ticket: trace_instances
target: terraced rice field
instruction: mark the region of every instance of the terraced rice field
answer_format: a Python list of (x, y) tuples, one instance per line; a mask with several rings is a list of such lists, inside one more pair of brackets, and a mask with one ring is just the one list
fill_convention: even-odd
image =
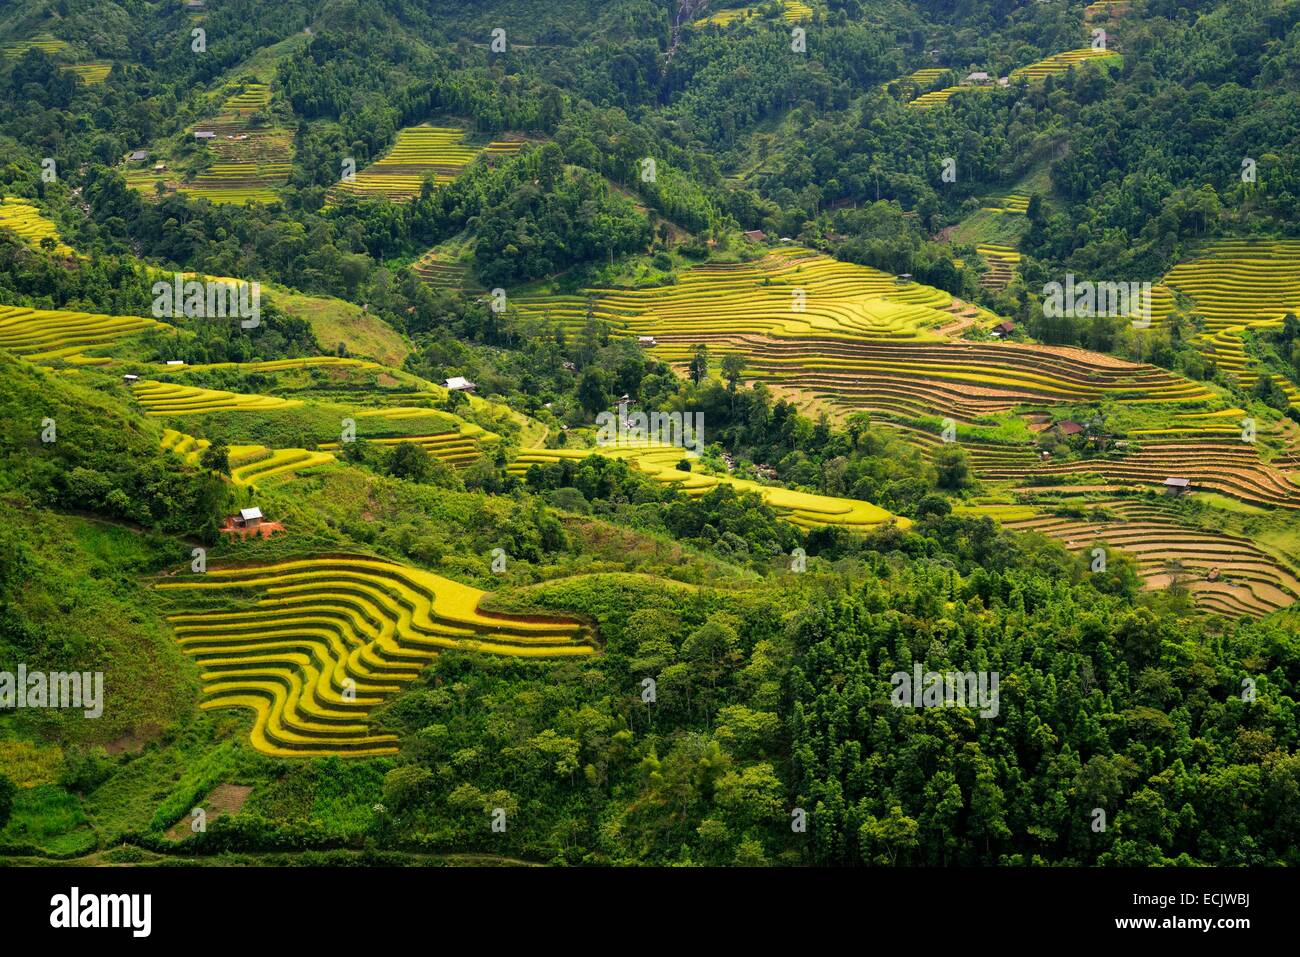
[[(422, 447), (431, 455), (453, 466), (465, 467), (476, 461), (481, 455), (485, 447), (499, 443), (500, 437), (472, 423), (462, 422), (458, 428), (430, 434), (370, 437), (363, 434), (363, 430), (359, 424), (358, 437), (371, 445), (388, 448), (404, 443), (411, 443)], [(342, 446), (337, 441), (320, 445), (321, 450), (338, 451)], [(430, 410), (419, 410), (426, 416)], [(401, 418), (401, 414), (391, 417)]]
[[(837, 415), (861, 409), (896, 418), (949, 416), (962, 421), (1028, 404), (1086, 401), (1112, 395), (1133, 402), (1207, 402), (1215, 397), (1207, 388), (1156, 368), (1082, 350), (1011, 343), (947, 341), (936, 330), (951, 323), (965, 306), (944, 292), (916, 283), (899, 284), (886, 273), (834, 261), (805, 250), (780, 250), (752, 264), (700, 266), (681, 277), (675, 286), (644, 290), (591, 289), (589, 296), (519, 296), (514, 303), (524, 316), (563, 324), (575, 332), (590, 313), (608, 322), (615, 333), (655, 337), (654, 354), (682, 368), (698, 344), (705, 343), (715, 357), (733, 350), (746, 358), (745, 376), (783, 390), (796, 391)], [(804, 312), (792, 309), (792, 291), (804, 289)]]
[(161, 444), (162, 449), (170, 451), (177, 455), (187, 464), (193, 466), (199, 465), (202, 452), (210, 446), (209, 440), (195, 437), (167, 427), (163, 433)]
[[(262, 445), (250, 444), (228, 445), (228, 462), (231, 467), (230, 478), (235, 485), (257, 487), (270, 478), (287, 478), (297, 471), (336, 461), (333, 455), (300, 449), (272, 450)], [(211, 445), (209, 441), (170, 429), (165, 429), (160, 447), (178, 454), (187, 465), (198, 466), (203, 452)]]
[(1045, 478), (1082, 477), (1092, 474), (1100, 475), (1106, 483), (1160, 487), (1170, 477), (1188, 478), (1195, 490), (1212, 491), (1255, 505), (1300, 509), (1300, 487), (1292, 480), (1293, 469), (1279, 467), (1263, 460), (1256, 445), (1240, 441), (1190, 440), (1145, 441), (1138, 449), (1078, 460), (1036, 463), (1028, 470), (1018, 463), (1009, 467), (982, 463), (980, 473), (987, 478), (1034, 482)]
[(957, 85), (937, 90), (927, 92), (908, 102), (908, 106), (917, 109), (927, 109), (944, 105), (957, 93), (977, 91), (980, 87)]
[(274, 373), (309, 368), (341, 368), (372, 369), (383, 368), (377, 362), (355, 358), (324, 355), (317, 356), (258, 361), (241, 363), (230, 362), (202, 364), (180, 367), (165, 367), (169, 372), (183, 371), (206, 371), (226, 369), (239, 369), (246, 372)]
[(0, 347), (36, 363), (61, 360), (79, 364), (100, 364), (110, 361), (105, 357), (85, 356), (86, 352), (111, 346), (118, 339), (156, 328), (167, 328), (156, 320), (131, 316), (113, 316), (57, 310), (39, 310), (10, 306), (0, 306)]
[(1260, 617), (1293, 604), (1300, 596), (1300, 581), (1291, 563), (1242, 537), (1195, 528), (1178, 522), (1158, 504), (1137, 500), (1096, 503), (1121, 520), (1096, 521), (1043, 514), (1029, 518), (1003, 520), (1008, 527), (1039, 532), (1064, 542), (1071, 550), (1081, 551), (1101, 544), (1126, 551), (1136, 558), (1142, 578), (1148, 588), (1165, 588), (1176, 578), (1184, 582), (1200, 607), (1234, 617), (1245, 615)]
[(257, 451), (231, 455), (230, 461), (231, 469), (230, 477), (235, 484), (259, 488), (272, 481), (287, 479), (305, 470), (336, 462), (335, 456), (327, 452), (292, 448), (272, 450), (259, 446)]
[(527, 142), (523, 140), (511, 139), (490, 142), (483, 148), (482, 155), (487, 161), (492, 162), (513, 156), (520, 152)]
[(373, 728), (372, 710), (415, 678), (443, 649), (473, 649), (492, 654), (531, 657), (576, 657), (596, 652), (591, 634), (578, 622), (555, 617), (503, 615), (479, 610), (486, 593), (415, 568), (371, 558), (322, 556), (258, 567), (214, 569), (192, 579), (160, 581), (155, 587), (173, 597), (184, 611), (169, 615), (179, 646), (200, 664), (204, 709), (247, 708), (256, 714), (250, 740), (257, 750), (280, 757), (361, 756), (396, 753), (397, 737)]
[(1204, 437), (1238, 439), (1242, 432), (1242, 422), (1249, 414), (1246, 410), (1234, 407), (1211, 412), (1175, 413), (1171, 424), (1158, 427), (1128, 429), (1125, 435), (1138, 440), (1178, 437)]
[[(69, 58), (71, 48), (66, 42), (47, 33), (43, 33), (26, 40), (5, 45), (0, 51), (5, 60), (15, 60), (21, 57), (30, 49), (38, 49), (53, 57), (65, 60)], [(89, 86), (103, 82), (111, 71), (112, 63), (108, 61), (87, 61), (82, 63), (62, 65), (62, 69), (75, 74), (80, 80)]]
[(901, 283), (889, 274), (867, 267), (840, 262), (806, 248), (787, 246), (750, 263), (698, 265), (680, 277), (676, 285), (637, 290), (595, 288), (580, 296), (518, 296), (514, 301), (519, 310), (530, 317), (555, 322), (576, 333), (584, 326), (589, 309), (619, 334), (675, 338), (690, 342), (707, 341), (743, 334), (786, 338), (810, 335), (851, 338), (921, 338), (952, 322), (956, 312), (966, 307), (945, 292), (916, 283)]
[[(1246, 354), (1243, 336), (1248, 331), (1280, 328), (1287, 313), (1300, 314), (1300, 240), (1220, 240), (1203, 244), (1189, 261), (1176, 265), (1153, 290), (1152, 326), (1157, 329), (1168, 317), (1174, 306), (1172, 289), (1190, 298), (1196, 312), (1204, 319), (1204, 331), (1192, 341), (1200, 351), (1247, 389), (1254, 386), (1259, 374), (1255, 360)], [(1288, 380), (1274, 377), (1294, 406), (1300, 407), (1300, 390)]]
[(747, 374), (793, 387), (839, 413), (863, 410), (891, 418), (951, 417), (958, 421), (969, 421), (1020, 406), (1093, 401), (1109, 395), (1130, 403), (1205, 402), (1215, 397), (1202, 386), (1150, 365), (1133, 363), (1082, 350), (1017, 343), (979, 343), (959, 341), (932, 343), (841, 343), (807, 340), (799, 343), (753, 342), (747, 351)]
[(251, 113), (266, 109), (271, 105), (272, 93), (268, 83), (243, 83), (240, 88), (232, 92), (223, 103), (222, 112), (228, 114)]
[(136, 401), (143, 407), (149, 416), (180, 416), (236, 409), (262, 411), (288, 408), (301, 405), (300, 400), (287, 400), (272, 396), (235, 393), (146, 380), (139, 380), (132, 385)]
[[(759, 7), (743, 7), (720, 10), (703, 19), (701, 23), (726, 27), (753, 17), (762, 15)], [(813, 9), (799, 0), (781, 0), (782, 18), (789, 23), (795, 23), (812, 18)]]
[(107, 61), (89, 61), (84, 63), (74, 64), (65, 68), (73, 73), (84, 83), (88, 85), (93, 85), (104, 82), (111, 71), (113, 63)]
[[(329, 453), (302, 449), (271, 449), (261, 445), (233, 445), (228, 447), (228, 462), (231, 467), (230, 478), (234, 484), (258, 488), (274, 480), (285, 480), (302, 471), (335, 462), (335, 456)], [(209, 441), (168, 428), (164, 429), (161, 447), (179, 456), (188, 465), (199, 466), (202, 452), (210, 446)]]
[(905, 77), (882, 84), (880, 88), (883, 92), (888, 92), (891, 85), (898, 84), (904, 93), (909, 96), (913, 93), (922, 95), (931, 91), (949, 75), (953, 72), (946, 68), (931, 68), (918, 70)]
[(1097, 0), (1084, 8), (1085, 20), (1090, 21), (1104, 14), (1113, 17), (1119, 17), (1132, 11), (1132, 0)]
[(1016, 192), (1012, 192), (1003, 197), (999, 197), (991, 201), (991, 205), (982, 208), (986, 211), (1022, 215), (1027, 213), (1031, 197), (1027, 194)]
[(424, 254), (411, 268), (424, 283), (434, 288), (458, 292), (477, 291), (483, 288), (475, 282), (468, 264), (458, 260), (452, 260), (435, 248)]
[(976, 251), (985, 259), (988, 269), (980, 278), (981, 285), (993, 289), (1003, 289), (1012, 281), (1018, 271), (1021, 255), (1014, 247), (1004, 244), (985, 243), (976, 246)]
[[(181, 193), (220, 204), (271, 203), (280, 199), (277, 190), (286, 184), (291, 171), (293, 133), (284, 127), (253, 125), (253, 114), (266, 112), (270, 108), (272, 92), (266, 83), (245, 83), (229, 86), (219, 114), (194, 126), (191, 131), (212, 131), (216, 136), (204, 141), (214, 160), (190, 182), (171, 184)], [(134, 175), (128, 175), (128, 184), (151, 195), (159, 176), (147, 171), (132, 171)]]
[(480, 153), (480, 149), (465, 144), (465, 132), (459, 129), (424, 126), (401, 129), (391, 151), (375, 163), (355, 174), (355, 183), (340, 182), (331, 188), (330, 199), (335, 202), (349, 194), (364, 198), (386, 197), (394, 201), (408, 200), (418, 195), (425, 179), (432, 176), (436, 185), (445, 185), (457, 177)]
[(1010, 76), (1013, 81), (1022, 77), (1032, 82), (1041, 80), (1051, 75), (1061, 75), (1086, 63), (1117, 65), (1122, 58), (1114, 51), (1096, 49), (1089, 47), (1059, 53), (1029, 65), (1013, 70)]
[(923, 90), (932, 86), (950, 72), (947, 68), (929, 68), (915, 71), (904, 79), (908, 82)]
[(9, 44), (3, 47), (2, 52), (5, 59), (17, 59), (24, 55), (29, 49), (38, 49), (52, 56), (67, 52), (70, 48), (66, 42), (48, 33), (43, 33), (32, 37), (30, 39)]
[(52, 251), (54, 255), (69, 257), (75, 256), (75, 252), (61, 240), (56, 224), (44, 215), (40, 208), (34, 201), (11, 197), (7, 197), (0, 201), (0, 229), (10, 230), (31, 245), (41, 249), (42, 239), (52, 239), (56, 245)]
[(786, 521), (805, 529), (826, 526), (835, 526), (858, 532), (867, 532), (891, 520), (904, 528), (911, 527), (909, 520), (862, 501), (801, 492), (741, 479), (679, 470), (676, 466), (687, 454), (679, 447), (649, 444), (631, 444), (584, 449), (536, 449), (523, 451), (507, 468), (508, 473), (523, 477), (533, 465), (544, 466), (565, 460), (580, 461), (593, 454), (624, 460), (656, 482), (675, 486), (691, 497), (698, 497), (721, 484), (730, 485), (741, 492), (756, 493)]

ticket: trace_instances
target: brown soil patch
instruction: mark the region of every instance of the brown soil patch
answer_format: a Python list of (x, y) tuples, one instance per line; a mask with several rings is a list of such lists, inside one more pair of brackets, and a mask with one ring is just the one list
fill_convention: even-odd
[(221, 533), (244, 539), (259, 536), (264, 539), (269, 539), (274, 533), (286, 531), (281, 522), (264, 522), (253, 528), (236, 526), (229, 518), (224, 526), (220, 529)]
[(106, 753), (111, 756), (126, 753), (136, 753), (140, 751), (149, 743), (159, 738), (163, 729), (159, 726), (150, 724), (131, 731), (104, 745)]
[[(196, 806), (203, 808), (206, 814), (206, 819), (209, 824), (221, 816), (236, 814), (241, 810), (252, 790), (251, 786), (219, 784), (206, 797), (198, 802)], [(192, 819), (191, 814), (187, 813), (166, 832), (168, 838), (175, 841), (183, 840), (190, 836)]]

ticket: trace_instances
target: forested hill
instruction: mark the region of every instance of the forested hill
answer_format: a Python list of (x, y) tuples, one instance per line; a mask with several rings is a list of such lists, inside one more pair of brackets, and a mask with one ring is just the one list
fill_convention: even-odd
[[(459, 854), (572, 865), (1228, 865), (1300, 863), (1296, 700), (1300, 671), (1300, 1), (1254, 0), (7, 0), (0, 9), (0, 423), (0, 676), (18, 667), (105, 675), (105, 713), (18, 707), (0, 712), (0, 857), (130, 864), (200, 854), (224, 863), (406, 862)], [(895, 698), (900, 674), (999, 680), (996, 707)]]

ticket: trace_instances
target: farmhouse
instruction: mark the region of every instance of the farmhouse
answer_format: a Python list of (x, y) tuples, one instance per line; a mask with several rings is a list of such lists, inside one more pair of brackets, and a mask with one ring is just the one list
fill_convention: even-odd
[(643, 346), (652, 347), (656, 345), (656, 340), (654, 336), (638, 336), (638, 344)]
[(450, 391), (457, 391), (468, 392), (473, 391), (476, 387), (474, 383), (461, 376), (455, 376), (445, 380), (444, 387)]
[(1014, 330), (1015, 326), (1014, 322), (1010, 320), (1006, 320), (993, 327), (990, 334), (996, 338), (1001, 338), (1009, 334)]
[(1182, 477), (1167, 477), (1164, 481), (1164, 485), (1166, 489), (1166, 494), (1180, 496), (1187, 493), (1191, 488), (1189, 479)]
[(748, 230), (743, 233), (746, 239), (755, 242), (761, 242), (766, 238), (766, 234), (761, 230), (755, 229), (753, 230)]
[(989, 73), (982, 71), (977, 71), (969, 74), (966, 78), (965, 83), (986, 84), (992, 81)]
[(216, 135), (215, 131), (201, 130), (195, 130), (194, 135), (195, 139), (203, 141), (214, 139)]
[(259, 507), (241, 509), (237, 516), (232, 516), (232, 524), (237, 527), (242, 528), (256, 528), (261, 525), (264, 517)]
[(1079, 434), (1085, 431), (1085, 427), (1079, 423), (1071, 420), (1063, 420), (1055, 425), (1058, 432), (1063, 436), (1070, 436)]
[(149, 152), (146, 150), (135, 150), (129, 154), (128, 161), (133, 162), (141, 162), (146, 161), (149, 157)]

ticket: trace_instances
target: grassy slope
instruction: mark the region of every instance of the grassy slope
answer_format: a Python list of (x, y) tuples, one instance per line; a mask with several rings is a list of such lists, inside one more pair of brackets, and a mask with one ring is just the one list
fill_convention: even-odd
[(318, 342), (328, 351), (333, 351), (339, 342), (345, 345), (349, 355), (371, 359), (391, 366), (400, 367), (411, 350), (400, 334), (382, 320), (350, 302), (329, 297), (302, 294), (280, 287), (270, 287), (271, 300), (286, 312), (309, 323)]

